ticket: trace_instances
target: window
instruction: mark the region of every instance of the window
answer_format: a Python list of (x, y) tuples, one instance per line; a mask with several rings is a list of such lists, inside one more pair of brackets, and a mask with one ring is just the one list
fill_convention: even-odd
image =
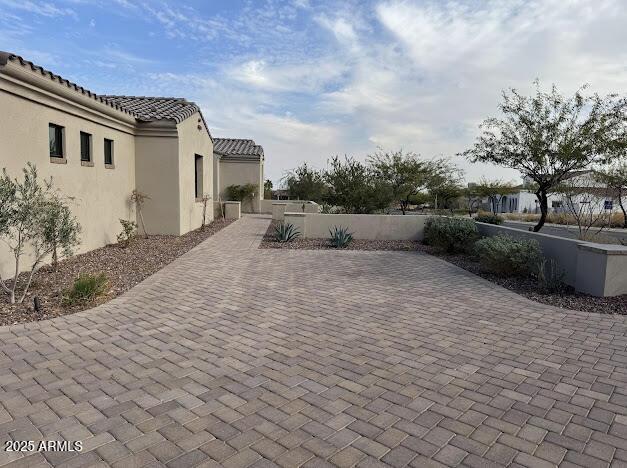
[(113, 166), (114, 162), (113, 155), (113, 144), (114, 144), (113, 140), (108, 139), (104, 139), (104, 160), (105, 166)]
[(63, 140), (64, 132), (64, 128), (58, 125), (50, 123), (49, 126), (49, 156), (52, 158), (63, 158), (64, 156), (63, 149), (64, 151), (64, 144)]
[(195, 197), (198, 201), (203, 195), (203, 156), (195, 154)]
[(80, 140), (81, 162), (92, 162), (91, 147), (91, 143), (92, 139), (92, 135), (84, 132), (80, 132)]
[(552, 201), (552, 208), (561, 208), (563, 205), (562, 201)]

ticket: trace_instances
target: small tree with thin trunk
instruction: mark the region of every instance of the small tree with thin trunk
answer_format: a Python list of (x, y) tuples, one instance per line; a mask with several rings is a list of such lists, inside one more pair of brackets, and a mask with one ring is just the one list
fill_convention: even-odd
[[(563, 207), (572, 217), (578, 229), (578, 238), (581, 240), (594, 240), (595, 236), (601, 232), (604, 226), (604, 218), (606, 215), (604, 208), (604, 203), (608, 196), (608, 188), (599, 183), (592, 174), (586, 174), (579, 176), (573, 176), (566, 179), (555, 189), (555, 193), (560, 194), (562, 198)], [(590, 232), (594, 229), (595, 232)]]
[(627, 99), (611, 95), (602, 97), (597, 94), (585, 96), (581, 87), (573, 97), (563, 97), (553, 85), (550, 92), (544, 92), (536, 79), (536, 90), (533, 96), (524, 96), (514, 89), (504, 93), (500, 108), (503, 117), (486, 119), (481, 126), (482, 131), (473, 148), (461, 153), (473, 162), (488, 162), (518, 170), (536, 184), (536, 193), (542, 215), (533, 230), (538, 232), (544, 224), (548, 213), (548, 194), (560, 184), (569, 173), (589, 168), (597, 163), (611, 160), (627, 150), (626, 116), (627, 110)]
[(73, 216), (69, 207), (65, 204), (63, 199), (57, 194), (53, 194), (53, 198), (47, 202), (42, 219), (43, 234), (47, 243), (52, 246), (52, 266), (56, 272), (58, 268), (58, 262), (60, 254), (67, 257), (73, 254), (73, 247), (79, 243), (78, 235), (80, 234), (81, 228), (75, 217)]
[(202, 220), (201, 229), (205, 230), (204, 229), (206, 225), (206, 221), (207, 209), (209, 200), (211, 200), (211, 196), (207, 194), (204, 194), (201, 199), (202, 203), (203, 203)]
[[(80, 227), (60, 196), (54, 192), (51, 180), (40, 181), (35, 166), (29, 163), (23, 171), (23, 180), (11, 179), (5, 169), (0, 179), (0, 237), (9, 247), (13, 255), (15, 264), (13, 277), (10, 282), (0, 277), (0, 288), (8, 295), (10, 303), (23, 302), (31, 284), (34, 274), (46, 257), (61, 249), (67, 256), (78, 243)], [(25, 280), (20, 280), (21, 261), (25, 257), (32, 260)], [(22, 292), (18, 293), (18, 284), (22, 284)]]
[(623, 198), (627, 191), (627, 163), (623, 162), (612, 167), (598, 171), (597, 174), (597, 179), (608, 186), (614, 192), (613, 194), (616, 198), (623, 215), (623, 227), (627, 229), (627, 210)]
[(136, 189), (132, 191), (130, 198), (131, 203), (135, 205), (136, 211), (140, 221), (143, 233), (145, 238), (149, 237), (148, 236), (144, 221), (142, 209), (146, 201), (150, 199), (148, 195), (141, 192)]
[(475, 192), (479, 197), (488, 199), (492, 213), (496, 214), (501, 206), (503, 198), (510, 194), (515, 193), (517, 189), (511, 182), (504, 182), (501, 180), (489, 180), (482, 178), (474, 188)]

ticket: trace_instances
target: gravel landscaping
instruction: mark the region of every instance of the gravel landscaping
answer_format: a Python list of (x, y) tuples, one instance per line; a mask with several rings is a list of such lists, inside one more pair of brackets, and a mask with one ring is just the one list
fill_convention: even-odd
[(487, 272), (481, 268), (479, 262), (469, 255), (461, 254), (449, 254), (443, 253), (430, 246), (419, 244), (418, 250), (437, 257), (528, 298), (535, 301), (561, 308), (589, 312), (627, 315), (627, 295), (612, 297), (595, 297), (575, 292), (572, 287), (568, 286), (560, 293), (544, 291), (540, 290), (537, 282), (534, 278), (506, 277)]
[[(260, 248), (277, 249), (295, 249), (318, 250), (337, 249), (330, 244), (329, 239), (308, 239), (298, 238), (288, 242), (282, 243), (275, 240), (274, 233), (274, 228), (277, 221), (273, 221), (266, 232), (260, 245)], [(417, 241), (365, 240), (354, 239), (347, 247), (341, 250), (358, 250), (375, 251), (379, 250), (398, 251), (412, 251), (417, 250), (422, 247), (421, 243)]]
[[(23, 304), (10, 305), (3, 296), (0, 300), (0, 326), (43, 320), (88, 309), (108, 301), (122, 294), (178, 257), (230, 224), (232, 220), (217, 220), (208, 225), (202, 230), (198, 229), (181, 236), (152, 235), (147, 237), (137, 236), (126, 249), (116, 244), (110, 245), (60, 261), (56, 272), (51, 266), (44, 266), (36, 272), (30, 290)], [(71, 305), (62, 304), (63, 292), (72, 286), (75, 279), (81, 274), (98, 274), (103, 271), (108, 277), (107, 292), (93, 301)], [(33, 300), (36, 295), (39, 299), (42, 307), (39, 313), (34, 310)], [(21, 275), (19, 280), (24, 280), (25, 275)]]

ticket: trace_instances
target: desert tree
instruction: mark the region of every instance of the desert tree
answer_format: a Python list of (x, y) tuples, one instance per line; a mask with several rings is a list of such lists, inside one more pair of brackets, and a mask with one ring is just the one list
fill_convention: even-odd
[(461, 153), (473, 162), (487, 162), (517, 170), (534, 182), (541, 212), (540, 218), (533, 230), (538, 232), (544, 224), (548, 213), (548, 194), (555, 188), (572, 172), (589, 168), (598, 163), (613, 159), (627, 149), (626, 123), (627, 99), (613, 95), (601, 96), (597, 94), (584, 95), (585, 87), (580, 88), (572, 97), (563, 97), (554, 85), (549, 92), (542, 91), (536, 79), (534, 95), (526, 96), (513, 89), (503, 93), (500, 105), (501, 116), (487, 119), (479, 126), (482, 131), (473, 148)]
[(578, 238), (581, 240), (594, 240), (594, 237), (601, 232), (605, 224), (604, 219), (606, 215), (604, 207), (604, 203), (608, 196), (610, 189), (605, 185), (599, 182), (592, 172), (587, 173), (572, 175), (561, 182), (554, 190), (555, 194), (561, 195), (563, 208), (572, 218), (578, 229)]
[(498, 212), (503, 200), (506, 196), (516, 192), (517, 189), (512, 182), (506, 182), (497, 179), (493, 180), (489, 180), (485, 178), (481, 178), (479, 182), (474, 187), (475, 193), (481, 198), (487, 198), (490, 204), (492, 213), (496, 214)]
[(130, 199), (131, 203), (135, 205), (137, 215), (138, 215), (144, 236), (147, 238), (148, 236), (144, 221), (143, 214), (143, 207), (146, 201), (151, 198), (146, 194), (134, 189), (131, 194)]
[(414, 196), (420, 192), (428, 189), (435, 178), (447, 176), (453, 166), (445, 159), (422, 160), (414, 153), (405, 153), (400, 150), (393, 152), (379, 151), (367, 157), (367, 161), (371, 167), (374, 177), (388, 186), (394, 200), (399, 203), (402, 213), (405, 214)]
[(627, 210), (623, 198), (627, 190), (627, 162), (622, 161), (615, 165), (598, 170), (596, 174), (599, 181), (607, 185), (616, 199), (623, 214), (623, 227), (627, 229)]
[(292, 170), (287, 173), (283, 180), (290, 197), (294, 197), (299, 200), (313, 201), (319, 203), (324, 199), (327, 189), (325, 182), (323, 173), (311, 167), (306, 163), (303, 164)]
[(324, 201), (330, 205), (342, 207), (348, 213), (368, 214), (388, 208), (393, 199), (389, 186), (386, 182), (376, 176), (369, 166), (351, 157), (346, 156), (342, 159), (336, 156), (332, 158), (327, 169), (324, 173), (324, 179), (328, 187)]
[(477, 184), (473, 183), (462, 189), (461, 193), (464, 198), (466, 203), (466, 207), (468, 211), (469, 217), (472, 217), (472, 214), (477, 211), (481, 203), (481, 198), (476, 188)]
[(433, 172), (427, 185), (427, 193), (434, 205), (436, 211), (440, 206), (443, 208), (451, 208), (451, 202), (457, 199), (463, 195), (463, 189), (461, 185), (463, 171), (450, 163), (446, 160), (442, 160), (437, 168), (437, 170)]
[(81, 231), (81, 226), (72, 214), (70, 209), (66, 202), (72, 200), (69, 198), (63, 198), (59, 193), (51, 193), (51, 199), (45, 201), (42, 217), (42, 223), (43, 235), (47, 244), (51, 246), (52, 265), (56, 272), (58, 268), (58, 260), (61, 255), (67, 257), (72, 256), (74, 246), (79, 244), (79, 235)]
[[(35, 166), (30, 163), (23, 170), (23, 179), (12, 179), (4, 169), (0, 180), (0, 237), (8, 246), (14, 258), (14, 274), (10, 282), (0, 277), (0, 287), (8, 296), (10, 303), (23, 302), (31, 285), (34, 274), (48, 256), (61, 249), (68, 256), (79, 242), (78, 235), (80, 231), (80, 226), (67, 207), (63, 198), (53, 190), (52, 180), (40, 180)], [(31, 261), (24, 280), (20, 280), (20, 273), (22, 269), (22, 261), (25, 257)], [(18, 292), (18, 284), (22, 284), (22, 292)]]

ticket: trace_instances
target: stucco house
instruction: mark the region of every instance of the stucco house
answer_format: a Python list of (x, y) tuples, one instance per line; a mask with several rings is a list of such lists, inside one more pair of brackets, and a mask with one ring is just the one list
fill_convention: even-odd
[[(583, 209), (581, 205), (585, 205), (586, 212), (597, 213), (603, 213), (618, 208), (617, 194), (595, 178), (594, 170), (583, 170), (581, 171), (574, 171), (565, 178), (563, 184), (567, 189), (568, 196), (562, 191), (558, 190), (548, 195), (548, 201), (549, 211), (557, 213)], [(497, 213), (540, 213), (539, 203), (532, 187), (533, 183), (529, 178), (523, 178), (523, 183), (513, 192), (501, 197), (498, 204)], [(487, 198), (479, 201), (479, 207), (487, 211), (492, 211), (491, 203)]]
[(218, 200), (226, 200), (226, 188), (232, 185), (239, 185), (252, 184), (256, 186), (253, 199), (242, 204), (242, 212), (261, 212), (261, 202), (264, 198), (264, 151), (262, 146), (258, 145), (251, 139), (221, 138), (215, 138), (213, 147), (214, 161), (214, 192)]
[[(263, 150), (256, 146), (232, 155), (223, 148), (221, 155), (223, 183), (214, 182), (214, 142), (200, 109), (195, 103), (179, 98), (98, 95), (14, 54), (0, 51), (0, 169), (5, 168), (12, 177), (18, 177), (28, 161), (35, 164), (42, 178), (52, 178), (55, 187), (68, 197), (72, 197), (71, 209), (82, 226), (80, 253), (115, 242), (121, 229), (119, 219), (136, 220), (136, 213), (128, 198), (135, 189), (150, 196), (142, 211), (148, 233), (180, 235), (201, 226), (204, 195), (216, 200), (213, 187), (262, 181)], [(0, 273), (6, 275), (12, 267), (12, 259), (6, 246), (0, 244)], [(208, 210), (208, 220), (213, 219), (213, 210)]]

